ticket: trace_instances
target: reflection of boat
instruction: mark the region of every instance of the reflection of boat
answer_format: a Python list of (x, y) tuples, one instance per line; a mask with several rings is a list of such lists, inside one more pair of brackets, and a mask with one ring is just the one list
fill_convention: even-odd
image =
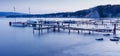
[(24, 27), (28, 25), (24, 22), (9, 22), (10, 27), (11, 26), (18, 27)]
[(105, 40), (102, 38), (96, 38), (98, 39), (94, 39), (100, 41)]
[(119, 39), (117, 38), (112, 38), (114, 39), (110, 39), (110, 41), (119, 41)]

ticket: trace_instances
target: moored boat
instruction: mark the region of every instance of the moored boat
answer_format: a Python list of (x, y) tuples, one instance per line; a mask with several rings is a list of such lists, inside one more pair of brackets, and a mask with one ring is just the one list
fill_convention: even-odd
[(9, 22), (10, 27), (11, 26), (18, 27), (23, 27), (27, 26), (27, 23), (25, 22)]
[(105, 40), (102, 38), (96, 38), (98, 39), (94, 39), (100, 41)]
[(26, 22), (27, 24), (31, 24), (38, 23), (36, 21), (32, 20), (27, 20)]
[[(26, 22), (20, 22), (16, 21), (16, 17), (13, 18), (15, 18), (15, 22), (11, 22), (10, 20), (9, 24), (10, 26), (17, 27), (23, 27), (27, 26)], [(13, 7), (14, 11), (14, 16), (16, 16), (15, 13), (16, 9), (15, 11), (15, 7)]]
[(27, 20), (26, 22), (28, 27), (29, 25), (29, 27), (32, 26), (33, 27), (37, 25), (34, 25), (38, 22), (37, 21), (31, 20)]
[(111, 39), (109, 40), (111, 41), (119, 41), (119, 39), (115, 38)]
[(110, 34), (103, 34), (103, 36), (110, 36)]

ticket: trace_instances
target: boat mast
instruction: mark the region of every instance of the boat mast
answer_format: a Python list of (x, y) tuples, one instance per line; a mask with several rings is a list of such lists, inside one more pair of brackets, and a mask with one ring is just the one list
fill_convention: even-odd
[(30, 19), (30, 13), (31, 15), (30, 7), (28, 8), (29, 12), (29, 21)]
[(16, 23), (16, 18), (15, 11), (16, 11), (15, 7), (13, 7), (14, 11), (14, 15), (15, 21)]

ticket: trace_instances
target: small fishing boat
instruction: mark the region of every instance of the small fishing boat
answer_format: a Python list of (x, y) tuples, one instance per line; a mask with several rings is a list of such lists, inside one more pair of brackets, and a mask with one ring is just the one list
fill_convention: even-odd
[(25, 23), (31, 24), (38, 23), (36, 21), (32, 20), (27, 20), (27, 22)]
[(11, 26), (18, 27), (23, 27), (27, 26), (27, 23), (25, 22), (9, 22), (10, 27)]
[[(27, 26), (26, 22), (18, 22), (16, 21), (16, 17), (15, 18), (15, 22), (11, 22), (10, 20), (9, 24), (10, 26), (17, 27), (23, 27)], [(14, 16), (17, 16), (15, 14), (15, 7), (13, 7), (14, 11)]]
[(37, 22), (33, 20), (28, 20), (26, 21), (27, 25), (27, 26), (31, 27), (29, 26), (36, 27), (36, 25), (35, 25)]
[(103, 34), (103, 36), (110, 36), (110, 34)]
[(105, 40), (102, 38), (96, 38), (98, 39), (94, 39), (100, 41)]
[(110, 41), (119, 41), (119, 39), (117, 38), (112, 38), (114, 39), (110, 39)]

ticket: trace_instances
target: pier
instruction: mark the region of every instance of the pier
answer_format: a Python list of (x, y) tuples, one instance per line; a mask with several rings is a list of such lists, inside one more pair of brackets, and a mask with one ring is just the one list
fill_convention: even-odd
[[(38, 20), (38, 23), (31, 24), (35, 26), (34, 28), (33, 26), (33, 32), (37, 31), (42, 32), (44, 30), (48, 30), (46, 31), (52, 30), (54, 32), (58, 31), (59, 32), (63, 30), (63, 31), (66, 30), (69, 32), (67, 33), (71, 33), (71, 31), (76, 31), (78, 34), (83, 31), (86, 31), (90, 34), (94, 32), (110, 33), (116, 34), (117, 27), (116, 29), (117, 25), (118, 24), (113, 24), (113, 27), (114, 28), (105, 28), (107, 25), (106, 23), (108, 23), (112, 24), (113, 23), (108, 22), (98, 21), (93, 20), (85, 21), (75, 21), (71, 20), (65, 21), (50, 21), (42, 20)], [(100, 26), (102, 25), (104, 28), (99, 27)], [(88, 26), (86, 27), (82, 26), (84, 25)], [(91, 25), (95, 27), (91, 28)]]

